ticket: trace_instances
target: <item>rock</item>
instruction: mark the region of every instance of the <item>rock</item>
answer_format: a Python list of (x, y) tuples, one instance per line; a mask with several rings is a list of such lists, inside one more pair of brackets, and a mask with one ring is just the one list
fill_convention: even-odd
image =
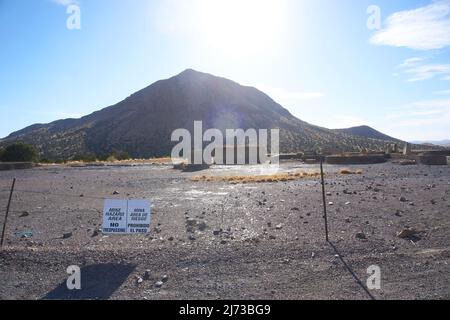
[(281, 230), (283, 227), (283, 225), (281, 224), (279, 224), (275, 227), (277, 230)]
[(400, 217), (402, 217), (402, 211), (398, 210), (396, 210), (395, 216)]
[(164, 283), (165, 283), (169, 280), (169, 276), (167, 275), (163, 275), (162, 280), (160, 280)]
[(290, 210), (292, 211), (300, 211), (298, 207), (295, 207)]
[(406, 228), (397, 234), (397, 238), (398, 237), (402, 239), (407, 239), (414, 236), (418, 234), (418, 233), (415, 229), (411, 228)]
[(27, 211), (23, 211), (21, 215), (18, 217), (25, 217), (29, 216), (29, 212)]
[(350, 205), (352, 203), (350, 202), (346, 202), (345, 205)]
[(142, 278), (138, 276), (137, 278), (136, 276), (136, 280), (137, 284), (139, 284), (143, 282), (143, 279)]
[(366, 240), (367, 238), (365, 234), (361, 232), (358, 233), (354, 236), (358, 239), (362, 240)]
[(220, 244), (224, 245), (228, 243), (227, 242), (226, 240), (222, 240), (221, 239)]
[(333, 206), (335, 204), (333, 202), (329, 202), (328, 204), (329, 206)]
[(204, 222), (200, 222), (202, 223), (197, 224), (198, 229), (201, 231), (203, 231), (207, 228), (207, 224)]
[(189, 235), (188, 239), (192, 241), (196, 240), (195, 236), (191, 235)]
[(115, 191), (111, 194), (115, 195), (119, 195), (120, 193), (117, 191)]
[(399, 200), (401, 202), (407, 202), (407, 199), (404, 197), (400, 197)]
[(157, 288), (161, 288), (162, 287), (164, 283), (162, 281), (158, 281), (153, 285)]
[(150, 270), (146, 270), (144, 273), (143, 279), (146, 281), (150, 280), (151, 275), (151, 271)]
[(222, 231), (221, 229), (217, 229), (213, 231), (213, 235), (216, 236), (220, 235)]
[(351, 221), (351, 219), (350, 218), (346, 218), (345, 221), (346, 223), (350, 223)]
[(62, 238), (65, 239), (67, 239), (73, 236), (73, 233), (71, 232), (67, 232), (69, 233), (64, 233)]
[(326, 194), (327, 196), (331, 196), (333, 194), (331, 192), (327, 192)]
[(197, 220), (192, 218), (188, 218), (186, 221), (186, 224), (189, 226), (195, 226), (197, 224)]
[(96, 237), (97, 236), (101, 233), (101, 229), (97, 229), (93, 231), (92, 237)]
[(173, 239), (175, 238), (171, 236), (166, 240), (171, 241), (175, 240)]

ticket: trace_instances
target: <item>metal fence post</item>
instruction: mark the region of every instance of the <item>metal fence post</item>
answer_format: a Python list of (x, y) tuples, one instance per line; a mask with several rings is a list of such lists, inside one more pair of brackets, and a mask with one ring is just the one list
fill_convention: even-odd
[(321, 157), (320, 160), (321, 181), (322, 187), (323, 201), (324, 215), (325, 229), (326, 241), (329, 242), (328, 229), (327, 210), (326, 202), (325, 183), (324, 179), (323, 162), (323, 157)]
[(13, 193), (16, 180), (14, 177), (11, 188), (8, 202), (5, 217), (2, 232), (0, 247), (3, 247), (4, 237), (6, 228), (7, 220), (9, 212), (11, 201)]

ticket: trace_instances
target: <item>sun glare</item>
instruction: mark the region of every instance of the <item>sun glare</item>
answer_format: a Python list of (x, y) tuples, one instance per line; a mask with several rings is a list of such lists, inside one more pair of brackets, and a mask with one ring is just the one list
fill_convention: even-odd
[(241, 57), (253, 55), (273, 49), (281, 39), (280, 37), (283, 33), (283, 29), (286, 16), (286, 8), (285, 1), (281, 0), (197, 0), (194, 13), (199, 35), (205, 45), (224, 54)]

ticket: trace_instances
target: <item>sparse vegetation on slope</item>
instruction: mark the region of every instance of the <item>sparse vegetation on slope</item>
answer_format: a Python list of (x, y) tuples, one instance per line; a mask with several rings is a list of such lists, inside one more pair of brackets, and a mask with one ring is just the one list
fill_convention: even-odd
[(174, 130), (183, 128), (193, 132), (193, 121), (203, 121), (203, 131), (214, 127), (224, 132), (225, 129), (280, 129), (280, 152), (285, 153), (307, 151), (321, 151), (325, 153), (352, 151), (359, 151), (363, 149), (384, 151), (386, 140), (370, 139), (315, 126), (298, 119), (264, 93), (254, 88), (242, 86), (232, 81), (192, 70), (187, 70), (177, 76), (156, 83), (136, 93), (119, 103), (81, 118), (61, 120), (48, 124), (34, 125), (14, 133), (0, 141), (0, 147), (19, 141), (23, 141), (36, 147), (43, 158), (54, 160), (86, 159), (90, 161), (103, 155), (110, 155), (116, 150), (124, 150), (133, 158), (163, 157), (170, 155), (175, 142), (171, 142), (171, 135)]

